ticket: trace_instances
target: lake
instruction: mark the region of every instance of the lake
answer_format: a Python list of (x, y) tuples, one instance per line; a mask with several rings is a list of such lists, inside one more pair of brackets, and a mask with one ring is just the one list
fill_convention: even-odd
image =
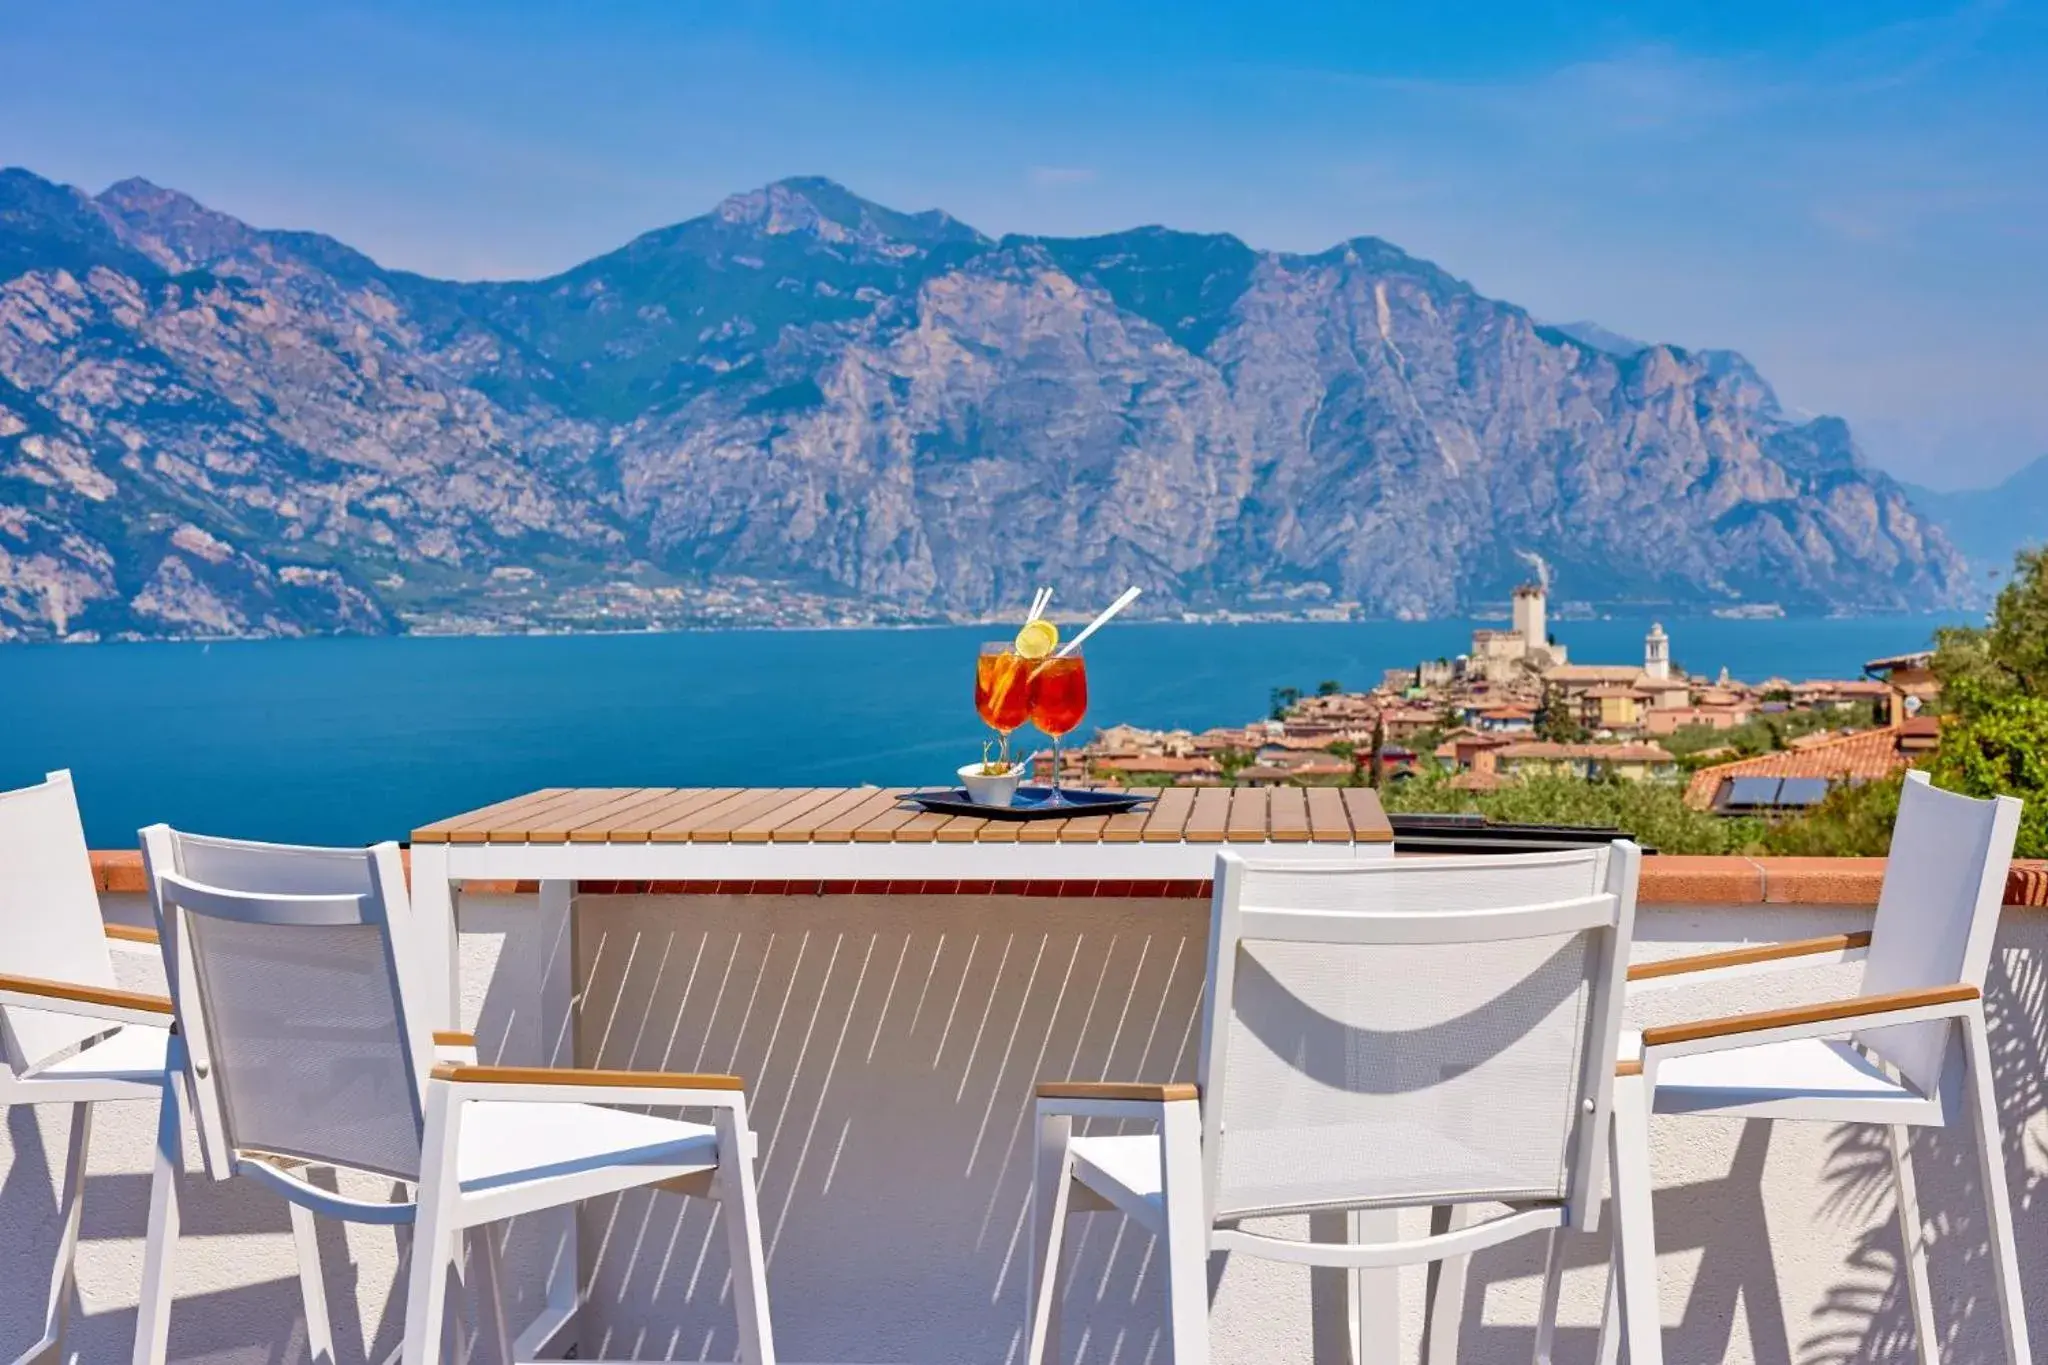
[[(356, 639), (0, 647), (0, 788), (27, 785), (49, 769), (73, 769), (94, 848), (133, 848), (138, 827), (160, 819), (187, 830), (260, 839), (348, 844), (403, 837), (417, 825), (541, 786), (938, 784), (978, 753), (982, 732), (971, 706), (971, 673), (978, 642), (1001, 631), (967, 627), (913, 630), (698, 632), (652, 635)], [(1412, 623), (1192, 625), (1116, 623), (1088, 644), (1092, 707), (1082, 733), (1118, 721), (1159, 727), (1240, 724), (1265, 712), (1270, 688), (1334, 680), (1367, 688), (1388, 668), (1466, 650), (1472, 621)], [(1711, 677), (1725, 665), (1737, 678), (1856, 676), (1864, 660), (1925, 647), (1945, 617), (1741, 621), (1663, 617), (1677, 665)], [(1649, 618), (1553, 623), (1576, 662), (1638, 662)]]

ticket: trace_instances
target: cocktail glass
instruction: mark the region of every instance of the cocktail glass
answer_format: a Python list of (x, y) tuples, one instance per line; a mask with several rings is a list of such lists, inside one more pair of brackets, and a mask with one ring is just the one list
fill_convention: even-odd
[(1062, 738), (1077, 727), (1085, 714), (1088, 700), (1086, 671), (1082, 651), (1075, 649), (1068, 653), (1036, 662), (1030, 675), (1030, 720), (1053, 740), (1053, 770), (1050, 796), (1044, 804), (1054, 806), (1067, 804), (1060, 788)]
[(1010, 763), (1009, 750), (1010, 735), (1030, 718), (1030, 662), (1017, 654), (1008, 642), (990, 642), (983, 645), (977, 661), (975, 685), (975, 704), (981, 719), (999, 734), (1000, 758), (1006, 772)]

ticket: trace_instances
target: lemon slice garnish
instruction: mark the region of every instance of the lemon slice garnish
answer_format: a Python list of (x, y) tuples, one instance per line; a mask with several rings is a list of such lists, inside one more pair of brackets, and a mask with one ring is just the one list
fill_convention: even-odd
[(1045, 658), (1052, 654), (1059, 642), (1059, 636), (1056, 626), (1050, 621), (1043, 618), (1036, 618), (1026, 623), (1018, 634), (1015, 643), (1016, 652), (1022, 657), (1033, 660)]

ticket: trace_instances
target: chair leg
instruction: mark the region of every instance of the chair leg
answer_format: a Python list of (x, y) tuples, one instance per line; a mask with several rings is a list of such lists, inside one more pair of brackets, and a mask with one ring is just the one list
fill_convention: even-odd
[(1619, 1292), (1621, 1331), (1628, 1348), (1630, 1365), (1661, 1365), (1661, 1343), (1648, 1130), (1650, 1092), (1643, 1076), (1618, 1076), (1614, 1083), (1611, 1134), (1616, 1234), (1621, 1272)]
[(441, 1083), (429, 1085), (422, 1142), (421, 1178), (418, 1183), (404, 1323), (402, 1365), (436, 1365), (443, 1357), (445, 1328), (449, 1327), (448, 1288), (450, 1276), (458, 1273), (460, 1233), (456, 1205), (458, 1190), (455, 1164), (459, 1107)]
[[(1454, 1256), (1430, 1263), (1426, 1272), (1425, 1313), (1423, 1353), (1424, 1365), (1457, 1365), (1470, 1262), (1469, 1256)], [(1462, 1228), (1472, 1221), (1474, 1206), (1467, 1204), (1433, 1206), (1431, 1213), (1431, 1236), (1442, 1236)]]
[(1209, 1365), (1209, 1313), (1207, 1269), (1209, 1236), (1201, 1161), (1198, 1105), (1193, 1101), (1177, 1101), (1164, 1104), (1161, 1125), (1163, 1172), (1163, 1199), (1166, 1229), (1164, 1245), (1169, 1303), (1169, 1322), (1174, 1365)]
[(1980, 1183), (1987, 1205), (1987, 1219), (1994, 1281), (2007, 1355), (2013, 1365), (2033, 1361), (2019, 1270), (1992, 1064), (1982, 1011), (1962, 1016), (1967, 1042), (1967, 1067), (1969, 1090), (1977, 1113), (1973, 1114)]
[(153, 1159), (145, 1250), (132, 1359), (134, 1365), (164, 1365), (167, 1358), (169, 1321), (174, 1295), (174, 1255), (180, 1231), (180, 1204), (183, 1154), (182, 1089), (183, 1047), (175, 1033), (171, 1039), (169, 1063), (160, 1101), (156, 1148)]
[(1533, 1355), (1534, 1365), (1551, 1365), (1560, 1299), (1563, 1270), (1563, 1231), (1553, 1229), (1546, 1238), (1545, 1263)]
[(60, 1232), (51, 1274), (43, 1331), (37, 1343), (15, 1359), (12, 1365), (43, 1365), (49, 1361), (61, 1365), (65, 1358), (64, 1346), (76, 1290), (75, 1264), (80, 1224), (86, 1158), (90, 1142), (92, 1105), (82, 1102), (71, 1105), (71, 1122), (60, 1204)]
[(745, 1109), (735, 1105), (713, 1111), (719, 1156), (717, 1186), (727, 1235), (742, 1365), (775, 1365), (760, 1211)]
[[(317, 1238), (317, 1227), (313, 1213), (296, 1202), (287, 1201), (294, 1241), (299, 1279), (307, 1327), (307, 1348), (310, 1365), (334, 1365), (335, 1353), (323, 1270)], [(308, 1167), (306, 1173), (309, 1182), (319, 1183), (315, 1176), (324, 1172), (326, 1168)]]
[(1616, 1213), (1609, 1219), (1609, 1241), (1610, 1247), (1607, 1282), (1595, 1358), (1596, 1365), (1618, 1365), (1620, 1349), (1621, 1331), (1619, 1297), (1623, 1271), (1620, 1256), (1619, 1219)]
[(1071, 1193), (1071, 1118), (1062, 1114), (1039, 1116), (1036, 1164), (1032, 1194), (1033, 1218), (1027, 1286), (1030, 1302), (1024, 1365), (1056, 1365), (1061, 1358), (1060, 1301), (1061, 1291), (1060, 1266)]
[(499, 1236), (493, 1227), (484, 1225), (468, 1229), (465, 1239), (476, 1266), (474, 1291), (467, 1296), (487, 1345), (492, 1365), (515, 1365), (513, 1342), (504, 1308), (504, 1282)]
[(1889, 1136), (1894, 1168), (1897, 1214), (1902, 1242), (1903, 1268), (1920, 1365), (1939, 1365), (1937, 1328), (1933, 1313), (1927, 1258), (1926, 1231), (1917, 1194), (1917, 1184), (1911, 1152), (1911, 1129), (1903, 1125), (1889, 1125)]

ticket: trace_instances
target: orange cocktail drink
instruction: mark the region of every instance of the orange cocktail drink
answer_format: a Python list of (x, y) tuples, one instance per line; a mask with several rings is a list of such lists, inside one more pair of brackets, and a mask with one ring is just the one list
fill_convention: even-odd
[(1059, 739), (1078, 726), (1085, 715), (1088, 701), (1087, 681), (1084, 660), (1079, 654), (1043, 660), (1036, 665), (1030, 680), (1030, 719), (1049, 736)]
[(1001, 736), (1006, 760), (1009, 735), (1031, 717), (1030, 661), (1017, 654), (1008, 643), (984, 644), (977, 662), (975, 685), (975, 704), (981, 719)]
[(1061, 804), (1059, 782), (1062, 738), (1079, 725), (1087, 709), (1088, 696), (1085, 663), (1079, 648), (1074, 648), (1069, 652), (1038, 661), (1033, 666), (1030, 678), (1030, 719), (1054, 741), (1052, 791), (1047, 804)]

